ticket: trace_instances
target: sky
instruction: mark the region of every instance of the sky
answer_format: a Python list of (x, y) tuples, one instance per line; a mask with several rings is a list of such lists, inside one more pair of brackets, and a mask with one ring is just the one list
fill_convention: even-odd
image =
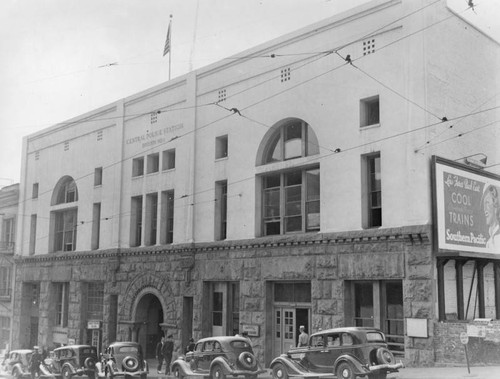
[[(20, 182), (20, 174), (23, 137), (164, 82), (169, 78), (169, 56), (162, 57), (169, 20), (172, 14), (171, 57), (171, 78), (177, 77), (323, 19), (367, 2), (367, 0), (0, 0), (0, 187)], [(467, 0), (447, 0), (449, 6), (462, 14), (478, 27), (500, 42), (500, 0), (474, 0), (474, 11), (463, 12), (467, 7)]]

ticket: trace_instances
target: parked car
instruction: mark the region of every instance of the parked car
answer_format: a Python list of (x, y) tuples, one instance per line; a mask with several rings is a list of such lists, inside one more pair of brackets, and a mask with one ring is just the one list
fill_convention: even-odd
[(0, 371), (4, 374), (10, 375), (15, 378), (19, 379), (27, 377), (31, 377), (30, 376), (29, 364), (33, 350), (29, 349), (11, 350), (3, 360)]
[(98, 359), (96, 347), (87, 345), (70, 345), (54, 349), (53, 353), (51, 356), (49, 368), (54, 377), (65, 379), (70, 379), (73, 375), (86, 376), (90, 379), (95, 379), (95, 367)]
[(181, 356), (172, 363), (172, 372), (175, 377), (179, 379), (188, 376), (205, 376), (210, 375), (212, 379), (225, 379), (226, 376), (235, 376), (242, 375), (249, 379), (255, 379), (261, 373), (265, 372), (256, 359), (248, 339), (242, 337), (220, 336), (201, 339), (197, 342), (193, 351), (186, 354), (186, 356)]
[(290, 349), (287, 353), (275, 358), (270, 365), (272, 372), (273, 379), (287, 379), (291, 377), (322, 376), (333, 376), (344, 379), (353, 379), (359, 376), (366, 377), (370, 379), (385, 379), (388, 373), (396, 372), (404, 366), (402, 362), (396, 363), (394, 356), (388, 349), (384, 334), (378, 329), (366, 327), (348, 327), (324, 330), (310, 335), (308, 346)]
[(141, 379), (146, 379), (149, 371), (147, 362), (144, 358), (141, 345), (135, 342), (114, 342), (107, 347), (103, 352), (101, 361), (98, 367), (98, 374), (100, 377), (113, 378), (116, 376), (131, 377), (138, 377)]

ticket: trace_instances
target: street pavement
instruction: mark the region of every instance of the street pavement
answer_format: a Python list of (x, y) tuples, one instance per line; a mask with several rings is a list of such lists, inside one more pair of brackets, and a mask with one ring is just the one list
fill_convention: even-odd
[[(469, 374), (467, 366), (455, 366), (451, 367), (419, 367), (403, 368), (397, 373), (388, 374), (387, 379), (463, 379), (500, 379), (500, 366), (471, 366)], [(148, 375), (149, 378), (169, 379), (173, 379), (173, 376), (156, 373), (156, 364), (153, 360), (149, 362), (150, 371)], [(258, 379), (271, 379), (272, 377), (269, 369), (267, 372), (259, 375)]]

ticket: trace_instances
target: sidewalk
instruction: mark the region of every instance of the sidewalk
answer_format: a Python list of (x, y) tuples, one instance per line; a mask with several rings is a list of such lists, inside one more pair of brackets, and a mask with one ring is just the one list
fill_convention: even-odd
[[(410, 368), (403, 368), (397, 373), (389, 374), (386, 379), (460, 379), (464, 378), (477, 379), (500, 379), (500, 366), (476, 366), (470, 367), (470, 375), (466, 366), (461, 366), (459, 367), (432, 367)], [(163, 374), (156, 374), (156, 366), (150, 366), (150, 371), (147, 378), (173, 379), (173, 376), (167, 376)], [(271, 379), (272, 377), (269, 368), (266, 373), (259, 375), (258, 379)]]

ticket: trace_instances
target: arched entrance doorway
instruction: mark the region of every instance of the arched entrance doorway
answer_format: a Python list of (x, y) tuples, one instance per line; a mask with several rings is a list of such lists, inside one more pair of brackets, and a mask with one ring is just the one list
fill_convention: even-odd
[(160, 325), (164, 319), (163, 309), (159, 300), (154, 294), (149, 293), (142, 296), (137, 304), (135, 315), (135, 321), (143, 323), (143, 326), (139, 329), (138, 336), (138, 341), (145, 349), (146, 358), (155, 358), (155, 353), (156, 345), (160, 340), (162, 332)]

